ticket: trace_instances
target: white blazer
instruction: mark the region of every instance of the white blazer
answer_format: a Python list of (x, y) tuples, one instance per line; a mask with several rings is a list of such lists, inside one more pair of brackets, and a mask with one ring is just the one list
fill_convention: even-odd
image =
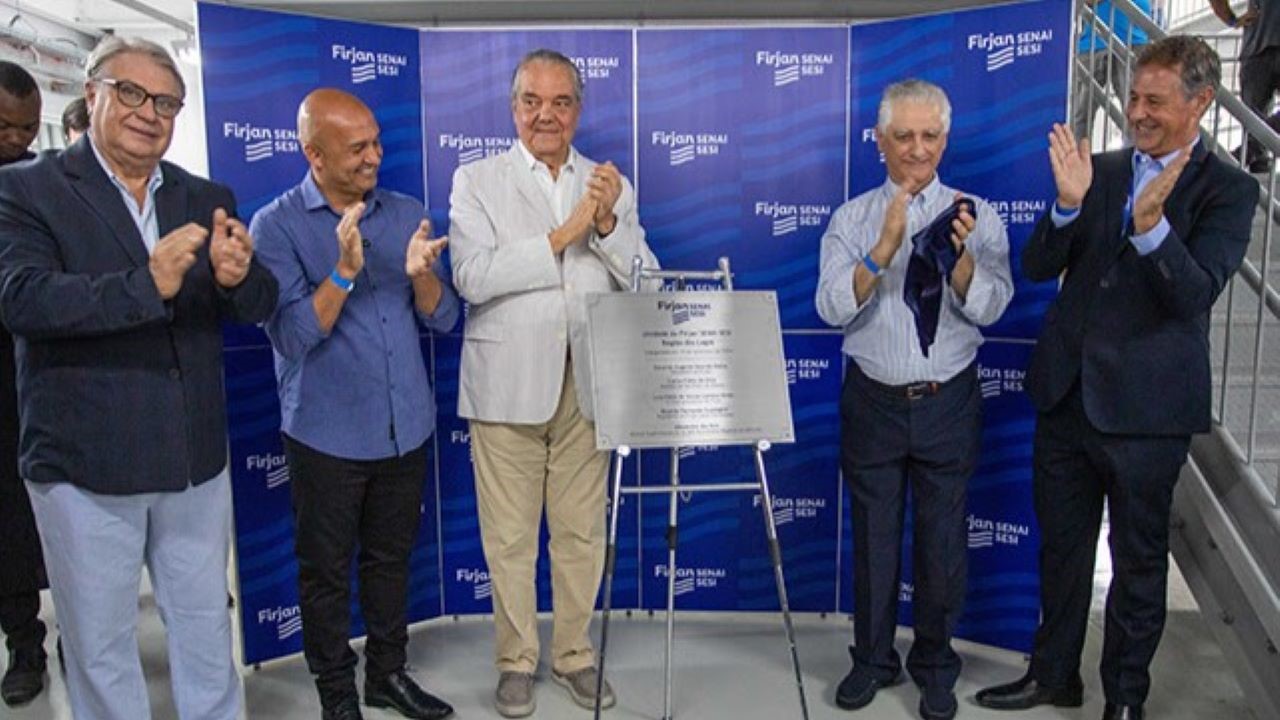
[[(469, 306), (465, 322), (458, 407), (459, 417), (490, 422), (534, 424), (548, 421), (557, 409), (567, 354), (571, 356), (578, 403), (584, 416), (593, 420), (592, 386), (584, 298), (589, 293), (629, 289), (631, 260), (638, 253), (646, 266), (658, 266), (638, 221), (634, 191), (627, 178), (615, 207), (616, 227), (606, 239), (590, 234), (587, 241), (569, 246), (558, 259), (551, 250), (547, 234), (558, 226), (550, 201), (539, 187), (517, 146), (506, 153), (459, 167), (454, 174), (450, 203), (450, 251), (454, 286)], [(583, 195), (596, 163), (578, 154), (572, 195), (574, 202)]]

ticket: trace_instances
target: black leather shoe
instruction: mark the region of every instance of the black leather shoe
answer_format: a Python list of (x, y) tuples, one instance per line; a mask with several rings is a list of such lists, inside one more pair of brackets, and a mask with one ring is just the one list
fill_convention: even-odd
[(438, 720), (451, 716), (454, 710), (449, 704), (425, 691), (413, 681), (404, 669), (400, 669), (383, 679), (375, 681), (366, 681), (364, 702), (368, 707), (390, 708), (413, 720)]
[(948, 688), (936, 687), (922, 688), (918, 710), (921, 718), (925, 720), (952, 720), (957, 714), (958, 706), (953, 689)]
[(364, 720), (359, 705), (359, 699), (352, 690), (350, 694), (343, 697), (331, 706), (323, 709), (322, 716), (322, 720)]
[(1041, 685), (1029, 673), (1015, 682), (985, 689), (979, 692), (976, 697), (977, 704), (990, 709), (1005, 710), (1022, 710), (1041, 705), (1051, 705), (1059, 707), (1080, 707), (1083, 703), (1083, 685), (1078, 681), (1063, 688), (1052, 688)]
[[(836, 695), (836, 705), (842, 709), (849, 710), (856, 710), (866, 706), (873, 700), (876, 693), (880, 688), (887, 687), (897, 684), (901, 675), (900, 671), (895, 672), (891, 678), (876, 677), (871, 669), (858, 665), (855, 660), (854, 666), (839, 684)], [(853, 652), (850, 647), (851, 657)]]
[(14, 707), (25, 705), (35, 699), (44, 690), (47, 661), (47, 656), (43, 648), (39, 645), (29, 648), (19, 648), (10, 651), (7, 669), (0, 683), (0, 697), (7, 706)]
[(1106, 703), (1104, 707), (1103, 720), (1143, 720), (1144, 716), (1143, 708), (1141, 705), (1131, 706)]

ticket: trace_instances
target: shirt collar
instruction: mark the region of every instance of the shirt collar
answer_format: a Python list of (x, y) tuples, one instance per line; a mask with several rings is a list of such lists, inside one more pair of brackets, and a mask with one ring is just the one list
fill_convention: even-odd
[[(115, 173), (107, 163), (92, 140), (92, 135), (88, 135), (88, 142), (97, 161), (112, 183), (119, 189), (127, 194), (129, 193), (128, 187)], [(147, 183), (147, 195), (154, 195), (155, 191), (163, 184), (163, 173), (158, 162), (153, 169)]]
[[(534, 157), (521, 140), (517, 139), (515, 143), (521, 154), (525, 165), (532, 171), (536, 172), (539, 167), (547, 167), (546, 164)], [(575, 173), (575, 166), (578, 155), (575, 148), (571, 144), (566, 160), (560, 169)]]
[[(911, 197), (911, 203), (918, 202), (922, 202), (927, 205), (932, 203), (936, 200), (939, 193), (943, 192), (943, 187), (937, 172), (930, 181), (920, 192)], [(900, 187), (887, 176), (882, 187), (885, 193), (891, 198), (899, 191)]]
[[(1140, 166), (1153, 160), (1151, 156), (1135, 148), (1131, 160), (1131, 166), (1135, 173)], [(1179, 148), (1155, 159), (1158, 163), (1161, 170), (1165, 167), (1172, 161), (1183, 148)], [(1196, 146), (1200, 141), (1198, 133), (1190, 146), (1190, 151), (1193, 152)]]
[[(312, 173), (309, 169), (300, 185), (301, 193), (305, 209), (309, 211), (313, 211), (330, 207), (329, 203), (318, 186)], [(365, 195), (366, 208), (363, 216), (368, 216), (380, 201), (377, 188), (375, 188)]]

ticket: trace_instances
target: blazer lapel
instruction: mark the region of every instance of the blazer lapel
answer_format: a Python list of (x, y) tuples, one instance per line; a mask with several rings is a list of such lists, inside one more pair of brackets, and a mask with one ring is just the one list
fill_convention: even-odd
[(554, 229), (558, 225), (548, 199), (536, 182), (531, 171), (525, 164), (525, 157), (518, 147), (513, 145), (507, 155), (512, 175), (515, 179), (515, 185), (519, 193), (527, 204), (535, 210), (540, 220), (544, 221), (548, 230)]
[[(157, 190), (155, 197), (159, 235), (162, 239), (167, 234), (191, 219), (188, 213), (188, 194), (177, 174), (166, 171), (162, 163), (163, 181)], [(211, 231), (212, 215), (208, 218), (196, 218), (197, 222), (207, 223)]]
[[(1207, 153), (1203, 139), (1193, 147), (1191, 159), (1183, 170), (1165, 202), (1165, 208), (1176, 205), (1180, 200), (1180, 196), (1202, 167)], [(1117, 206), (1108, 206), (1108, 217), (1123, 217), (1123, 210), (1133, 183), (1132, 158), (1133, 151), (1131, 148), (1127, 154), (1123, 181), (1118, 188), (1111, 188), (1108, 193), (1108, 203), (1119, 201)], [(1129, 226), (1121, 227), (1111, 236), (1118, 240), (1107, 257), (1116, 258), (1132, 245), (1128, 232)]]
[(64, 167), (73, 189), (111, 233), (117, 243), (135, 265), (145, 265), (148, 261), (148, 255), (145, 245), (134, 221), (116, 187), (99, 164), (86, 137), (64, 152)]

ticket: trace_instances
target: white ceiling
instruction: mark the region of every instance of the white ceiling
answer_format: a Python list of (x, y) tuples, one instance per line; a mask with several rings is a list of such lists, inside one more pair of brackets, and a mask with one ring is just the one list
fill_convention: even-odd
[[(385, 23), (424, 26), (446, 24), (627, 22), (640, 23), (735, 21), (842, 21), (898, 16), (993, 4), (992, 0), (500, 0), (234, 0), (223, 4), (262, 8)], [(194, 24), (194, 3), (189, 0), (6, 0), (2, 3), (23, 13), (46, 17), (88, 33), (99, 33), (106, 29), (127, 32), (170, 26), (189, 27)]]

